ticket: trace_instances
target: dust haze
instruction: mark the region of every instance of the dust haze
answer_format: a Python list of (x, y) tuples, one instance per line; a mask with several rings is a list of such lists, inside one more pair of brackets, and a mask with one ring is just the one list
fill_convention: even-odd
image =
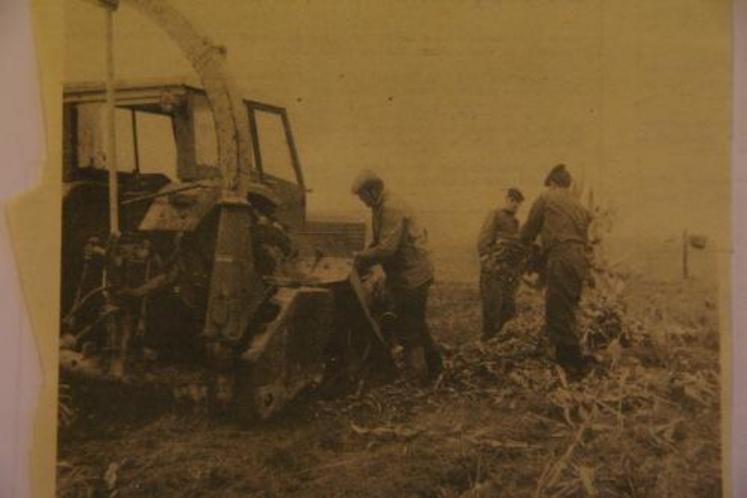
[[(181, 0), (173, 3), (216, 43), (228, 48), (228, 65), (247, 97), (288, 107), (309, 187), (309, 214), (341, 214), (363, 219), (369, 215), (349, 192), (350, 179), (362, 168), (374, 168), (423, 214), (442, 277), (475, 279), (474, 239), (484, 215), (502, 196), (501, 189), (518, 185), (530, 200), (538, 194), (547, 169), (562, 161), (600, 204), (617, 212), (614, 231), (608, 238), (609, 251), (618, 261), (636, 264), (641, 271), (657, 270), (664, 277), (677, 277), (682, 232), (703, 233), (713, 240), (708, 252), (727, 249), (729, 180), (727, 139), (719, 133), (729, 123), (729, 3), (690, 0), (666, 2), (537, 1), (465, 2), (235, 2), (221, 9), (203, 2)], [(125, 5), (117, 15), (115, 37), (117, 78), (190, 76), (190, 66), (164, 34)], [(65, 10), (70, 28), (66, 36), (65, 80), (102, 80), (104, 73), (104, 46), (89, 41), (103, 39), (103, 12), (93, 4), (68, 0)], [(699, 253), (693, 260), (695, 276), (712, 274), (713, 255)]]

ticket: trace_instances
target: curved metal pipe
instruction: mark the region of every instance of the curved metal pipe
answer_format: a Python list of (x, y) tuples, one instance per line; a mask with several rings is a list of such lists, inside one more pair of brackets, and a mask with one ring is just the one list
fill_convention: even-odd
[(232, 197), (244, 198), (247, 190), (247, 185), (253, 171), (249, 131), (246, 125), (247, 121), (246, 111), (243, 103), (227, 73), (224, 62), (225, 49), (214, 45), (197, 31), (189, 20), (165, 0), (121, 0), (123, 4), (129, 5), (163, 29), (174, 43), (178, 46), (194, 68), (201, 81), (213, 114), (218, 147), (218, 163), (223, 176), (224, 193)]

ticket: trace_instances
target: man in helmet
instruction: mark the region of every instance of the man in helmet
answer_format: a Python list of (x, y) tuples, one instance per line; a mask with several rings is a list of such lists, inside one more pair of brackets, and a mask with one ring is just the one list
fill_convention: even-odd
[(442, 368), (441, 356), (430, 335), (426, 321), (426, 308), (429, 289), (433, 281), (434, 270), (427, 247), (427, 234), (410, 208), (386, 189), (381, 178), (374, 172), (364, 171), (354, 180), (351, 190), (372, 212), (372, 239), (370, 245), (355, 256), (356, 267), (363, 269), (380, 263), (386, 276), (386, 285), (392, 299), (398, 319), (396, 326), (398, 338), (404, 347), (409, 373), (421, 380), (432, 379), (439, 375)]
[(503, 327), (515, 314), (515, 297), (520, 281), (522, 270), (521, 264), (525, 251), (518, 240), (519, 222), (515, 216), (525, 196), (516, 188), (509, 188), (502, 207), (490, 211), (479, 233), (477, 248), (480, 261), (480, 290), (482, 302), (483, 333), (482, 340), (486, 341), (500, 333)]
[(582, 377), (586, 371), (586, 362), (582, 355), (576, 331), (576, 314), (588, 268), (586, 249), (591, 215), (570, 192), (572, 177), (563, 164), (554, 167), (545, 179), (546, 191), (537, 198), (532, 206), (526, 222), (520, 231), (520, 239), (527, 244), (532, 243), (539, 234), (546, 261), (546, 276), (545, 313), (546, 331), (555, 348), (556, 361), (574, 379)]

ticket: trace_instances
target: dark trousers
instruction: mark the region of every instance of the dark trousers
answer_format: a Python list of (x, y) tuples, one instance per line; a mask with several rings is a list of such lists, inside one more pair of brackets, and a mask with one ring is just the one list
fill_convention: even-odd
[(440, 353), (431, 336), (426, 320), (427, 299), (430, 288), (430, 282), (415, 288), (397, 288), (391, 290), (397, 316), (398, 316), (395, 333), (407, 353), (421, 346), (424, 350), (426, 363), (431, 374), (437, 374), (443, 365)]
[(515, 297), (518, 287), (518, 277), (507, 272), (496, 271), (491, 269), (482, 269), (480, 276), (480, 289), (482, 305), (483, 337), (493, 337), (501, 331), (506, 322), (514, 318), (516, 311)]
[(560, 363), (574, 363), (580, 359), (580, 351), (579, 340), (576, 333), (576, 314), (580, 300), (583, 286), (588, 270), (588, 263), (583, 244), (573, 243), (564, 243), (551, 249), (547, 261), (547, 283), (545, 309), (546, 330), (551, 342), (556, 346), (557, 358)]

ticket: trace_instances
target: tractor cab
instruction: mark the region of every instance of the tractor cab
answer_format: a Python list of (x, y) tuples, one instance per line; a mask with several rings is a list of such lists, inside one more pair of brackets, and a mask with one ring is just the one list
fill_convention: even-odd
[[(136, 83), (121, 83), (115, 86), (115, 100), (116, 158), (122, 203), (158, 190), (168, 183), (184, 184), (220, 178), (221, 174), (218, 164), (218, 146), (213, 115), (204, 90), (185, 81), (145, 81)], [(275, 215), (283, 223), (296, 230), (303, 226), (306, 188), (287, 113), (282, 107), (245, 99), (246, 123), (250, 133), (254, 167), (250, 171), (250, 192), (266, 192), (277, 203)], [(63, 115), (63, 176), (66, 198), (79, 189), (101, 191), (97, 194), (106, 196), (107, 169), (106, 96), (104, 83), (77, 83), (65, 85)], [(140, 221), (141, 206), (124, 210), (122, 214), (125, 229), (134, 229)]]
[[(205, 92), (197, 86), (183, 81), (137, 81), (115, 84), (115, 131), (119, 216), (123, 233), (148, 232), (181, 232), (193, 230), (212, 212), (220, 192), (221, 172), (218, 166), (218, 144), (212, 111)], [(91, 238), (106, 239), (109, 229), (108, 207), (109, 203), (107, 150), (108, 144), (105, 85), (101, 83), (78, 83), (65, 85), (63, 104), (63, 255), (61, 313), (67, 312), (75, 300), (76, 288), (84, 266), (83, 248)], [(247, 186), (247, 200), (256, 207), (271, 206), (273, 218), (286, 227), (289, 233), (301, 233), (304, 225), (306, 189), (287, 113), (284, 108), (251, 100), (243, 100), (247, 121), (243, 124), (249, 130), (254, 167), (244, 165), (250, 176)]]

